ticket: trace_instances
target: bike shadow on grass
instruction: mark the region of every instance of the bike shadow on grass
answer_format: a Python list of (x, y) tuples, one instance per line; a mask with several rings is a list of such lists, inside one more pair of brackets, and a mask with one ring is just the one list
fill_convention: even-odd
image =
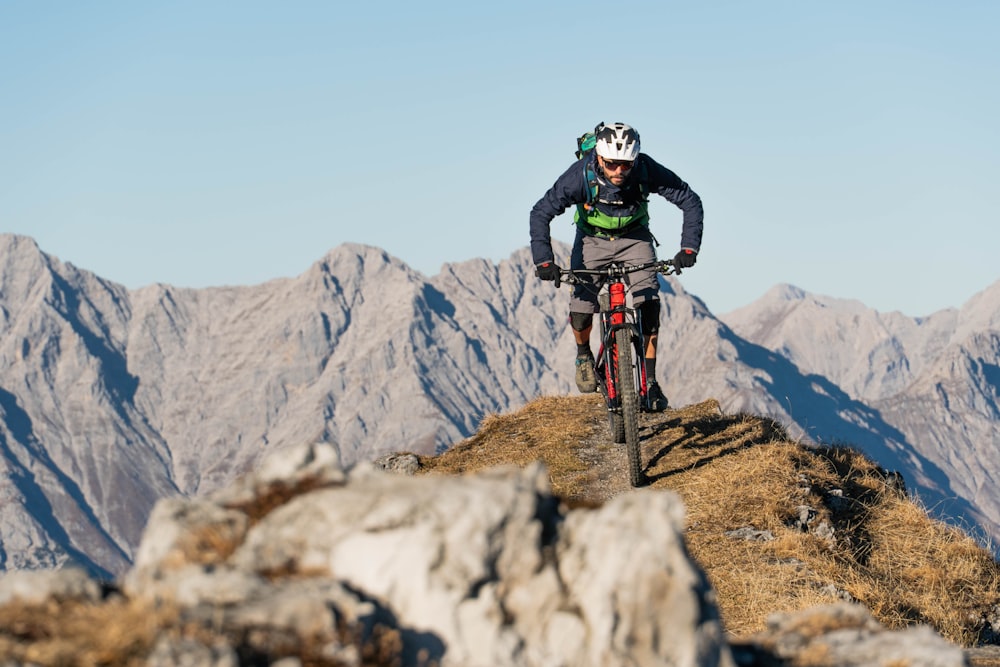
[[(689, 420), (679, 417), (649, 425), (640, 436), (648, 448), (652, 441), (656, 443), (656, 451), (644, 466), (647, 484), (707, 465), (719, 459), (756, 445), (787, 439), (787, 432), (777, 421), (764, 417), (749, 418), (744, 414), (726, 416), (714, 415)], [(671, 459), (679, 459), (679, 465), (670, 468)]]

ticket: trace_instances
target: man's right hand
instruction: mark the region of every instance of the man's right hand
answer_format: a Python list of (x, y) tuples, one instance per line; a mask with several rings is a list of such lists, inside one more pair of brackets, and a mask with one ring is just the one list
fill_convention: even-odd
[(549, 281), (554, 281), (556, 288), (560, 286), (561, 271), (560, 267), (553, 262), (546, 262), (536, 266), (536, 275), (539, 279)]

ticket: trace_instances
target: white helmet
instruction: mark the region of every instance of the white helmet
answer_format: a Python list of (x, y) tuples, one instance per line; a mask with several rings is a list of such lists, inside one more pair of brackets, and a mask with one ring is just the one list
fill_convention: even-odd
[(605, 159), (633, 161), (637, 158), (640, 148), (639, 134), (630, 126), (620, 122), (608, 125), (602, 122), (595, 128), (596, 142), (595, 148), (598, 155)]

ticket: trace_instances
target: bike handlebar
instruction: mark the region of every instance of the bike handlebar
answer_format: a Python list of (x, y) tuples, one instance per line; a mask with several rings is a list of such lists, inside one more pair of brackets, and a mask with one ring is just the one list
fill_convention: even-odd
[[(560, 269), (560, 275), (565, 282), (572, 284), (586, 282), (579, 276), (586, 275), (609, 278), (619, 278), (633, 272), (655, 268), (657, 272), (666, 275), (681, 274), (680, 268), (675, 266), (672, 259), (656, 260), (640, 264), (628, 264), (616, 262), (602, 269)], [(556, 287), (560, 286), (557, 281)]]

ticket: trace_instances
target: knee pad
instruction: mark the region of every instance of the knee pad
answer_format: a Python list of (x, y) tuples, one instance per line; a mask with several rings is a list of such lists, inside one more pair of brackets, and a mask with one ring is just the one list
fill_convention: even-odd
[(583, 331), (592, 326), (593, 318), (593, 313), (586, 313), (570, 312), (570, 322), (571, 326), (574, 331)]
[(641, 323), (641, 333), (644, 335), (650, 335), (658, 333), (659, 326), (660, 302), (658, 298), (656, 299), (648, 300), (641, 303), (637, 306), (640, 315)]

